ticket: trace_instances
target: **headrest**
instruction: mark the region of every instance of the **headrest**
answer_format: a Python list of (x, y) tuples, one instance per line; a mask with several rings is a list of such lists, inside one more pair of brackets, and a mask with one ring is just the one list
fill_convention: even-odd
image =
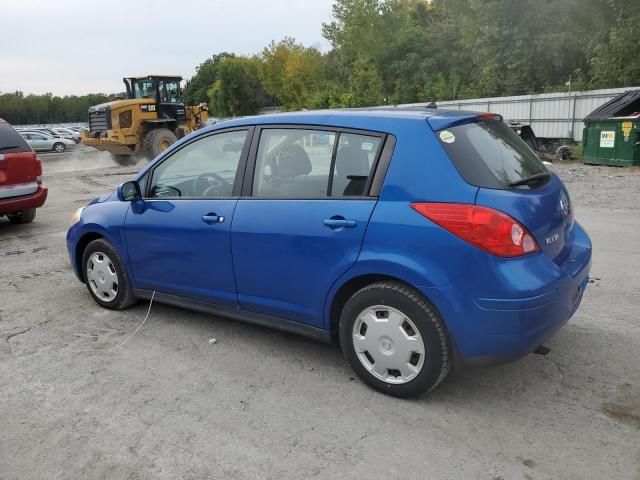
[(354, 145), (347, 145), (339, 150), (337, 154), (338, 160), (336, 164), (337, 173), (343, 176), (353, 175), (360, 176), (368, 176), (370, 168), (369, 169), (368, 155), (360, 146)]
[(277, 159), (277, 163), (275, 166), (275, 176), (281, 178), (292, 178), (303, 175), (309, 174), (312, 170), (312, 165), (308, 156), (304, 149), (298, 145), (290, 145), (283, 148), (278, 152)]

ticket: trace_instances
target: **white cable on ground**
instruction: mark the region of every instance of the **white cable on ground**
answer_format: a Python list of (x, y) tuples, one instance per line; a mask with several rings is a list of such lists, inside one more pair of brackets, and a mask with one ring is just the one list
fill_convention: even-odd
[(154, 297), (156, 292), (154, 290), (151, 297), (150, 302), (147, 313), (145, 317), (141, 323), (131, 335), (127, 338), (118, 346), (122, 346), (130, 340), (142, 327), (148, 318), (149, 316)]

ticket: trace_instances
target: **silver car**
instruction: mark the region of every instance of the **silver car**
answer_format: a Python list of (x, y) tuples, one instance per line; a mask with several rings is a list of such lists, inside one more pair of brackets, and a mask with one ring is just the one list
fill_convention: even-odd
[(75, 145), (75, 141), (65, 138), (54, 137), (52, 136), (41, 132), (27, 131), (19, 131), (20, 134), (35, 151), (53, 151), (59, 153), (64, 152), (67, 148)]

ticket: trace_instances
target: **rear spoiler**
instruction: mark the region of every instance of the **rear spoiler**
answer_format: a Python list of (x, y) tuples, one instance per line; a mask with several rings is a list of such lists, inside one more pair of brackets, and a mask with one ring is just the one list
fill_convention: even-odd
[(427, 121), (433, 131), (438, 131), (443, 129), (465, 124), (481, 121), (503, 121), (503, 116), (494, 113), (482, 112), (448, 111), (444, 114), (439, 114), (427, 118)]

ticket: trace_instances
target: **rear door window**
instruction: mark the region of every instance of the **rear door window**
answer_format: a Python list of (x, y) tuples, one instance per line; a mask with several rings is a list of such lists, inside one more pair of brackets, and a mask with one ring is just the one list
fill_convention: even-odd
[(4, 122), (0, 122), (0, 154), (9, 153), (29, 152), (31, 149), (21, 135), (8, 124)]
[[(547, 170), (543, 163), (524, 141), (509, 127), (501, 121), (492, 120), (456, 126), (436, 132), (437, 137), (456, 167), (467, 182), (478, 187), (496, 189), (509, 189), (511, 184), (538, 174), (545, 174)], [(536, 188), (545, 182), (529, 185)]]
[(341, 133), (339, 137), (332, 182), (331, 197), (356, 196), (361, 196), (365, 195), (366, 186), (382, 142), (382, 138), (378, 137), (347, 133)]
[(266, 129), (262, 131), (257, 155), (256, 168), (253, 187), (253, 195), (260, 197), (298, 198), (321, 198), (327, 196), (328, 187), (336, 134), (332, 132), (319, 131), (291, 128), (293, 129)]

